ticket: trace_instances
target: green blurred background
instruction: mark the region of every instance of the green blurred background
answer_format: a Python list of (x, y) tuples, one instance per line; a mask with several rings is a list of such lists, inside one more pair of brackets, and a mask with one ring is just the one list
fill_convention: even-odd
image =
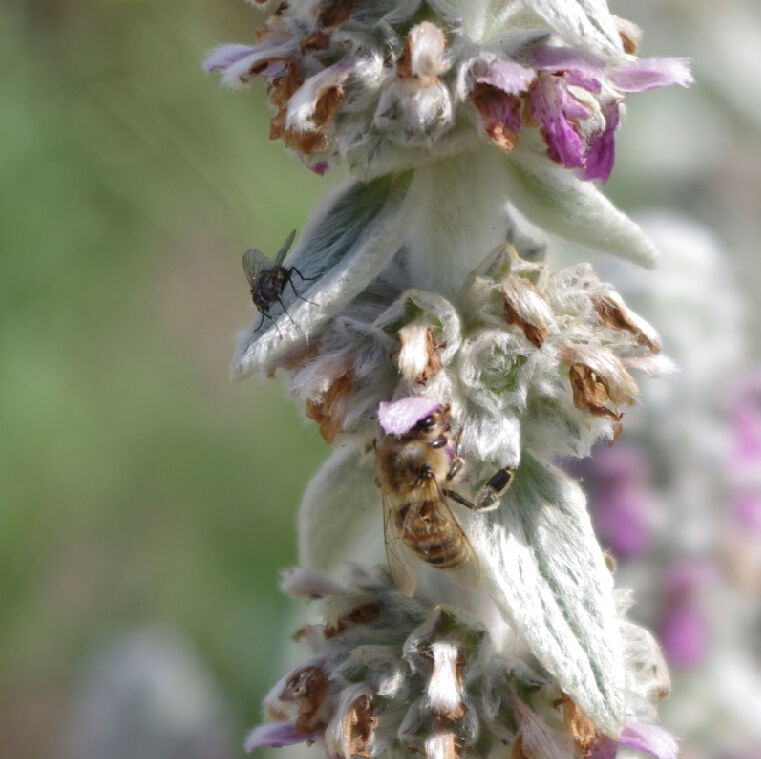
[(221, 41), (251, 38), (261, 16), (242, 2), (111, 0), (4, 2), (0, 6), (0, 121), (0, 244), (2, 248), (0, 354), (0, 757), (62, 757), (72, 698), (90, 651), (112, 631), (166, 623), (187, 633), (212, 670), (235, 716), (237, 733), (259, 721), (261, 694), (278, 677), (271, 632), (281, 626), (286, 606), (277, 589), (277, 570), (295, 562), (294, 515), (303, 487), (328, 450), (313, 427), (303, 424), (278, 383), (230, 383), (227, 374), (236, 332), (254, 316), (240, 261), (242, 251), (255, 245), (274, 252), (292, 227), (302, 228), (309, 208), (331, 180), (316, 177), (268, 141), (264, 97), (221, 93), (215, 78), (203, 76), (199, 64), (203, 51)]

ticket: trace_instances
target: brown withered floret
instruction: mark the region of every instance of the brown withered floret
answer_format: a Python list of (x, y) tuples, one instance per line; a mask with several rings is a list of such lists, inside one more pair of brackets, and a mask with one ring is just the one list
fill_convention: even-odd
[(524, 334), (527, 340), (537, 348), (541, 348), (545, 337), (547, 336), (547, 331), (540, 328), (522, 319), (518, 314), (514, 307), (506, 300), (503, 313), (503, 318), (507, 324), (518, 327)]
[(494, 118), (490, 105), (490, 101), (496, 98), (503, 99), (505, 95), (492, 86), (482, 83), (478, 83), (471, 99), (486, 125), (486, 131), (489, 138), (493, 143), (505, 151), (510, 152), (516, 147), (519, 141), (519, 133), (510, 129), (500, 120)]
[(326, 628), (323, 632), (325, 639), (329, 639), (344, 632), (348, 629), (349, 624), (361, 624), (369, 622), (377, 618), (380, 613), (380, 607), (375, 603), (371, 602), (362, 605), (354, 609), (338, 621), (334, 626)]
[(524, 750), (522, 736), (518, 735), (518, 736), (513, 743), (511, 752), (510, 759), (534, 759), (533, 755), (530, 755)]
[[(415, 378), (415, 383), (425, 386), (431, 378), (435, 377), (441, 370), (443, 366), (439, 351), (440, 345), (436, 343), (434, 330), (429, 326), (423, 333), (424, 348), (427, 359), (426, 365)], [(400, 343), (400, 351), (393, 355), (398, 357), (408, 347), (414, 349), (415, 342), (420, 339), (420, 331), (415, 324), (398, 332), (398, 336)]]
[(287, 682), (281, 700), (294, 703), (298, 702), (298, 714), (294, 726), (294, 731), (299, 734), (309, 734), (326, 729), (326, 723), (323, 718), (322, 711), (328, 688), (328, 679), (325, 673), (317, 667), (311, 666), (295, 672)]
[(285, 66), (285, 73), (272, 81), (269, 96), (269, 102), (279, 111), (270, 121), (269, 139), (273, 141), (284, 138), (286, 133), (286, 122), (287, 106), (290, 99), (304, 82), (304, 75), (300, 62), (291, 59)]
[(345, 93), (342, 87), (338, 85), (334, 85), (325, 89), (320, 95), (316, 103), (312, 116), (313, 129), (306, 131), (291, 129), (286, 129), (283, 137), (286, 147), (298, 151), (308, 156), (327, 148), (330, 140), (324, 131), (329, 124), (345, 97)]
[(581, 755), (585, 757), (590, 756), (599, 745), (603, 737), (591, 721), (576, 703), (565, 694), (555, 702), (555, 707), (560, 706), (566, 733), (572, 738)]
[(351, 756), (358, 756), (370, 759), (370, 744), (372, 740), (374, 731), (378, 723), (378, 719), (373, 716), (373, 708), (372, 699), (366, 695), (362, 695), (355, 701), (349, 714), (345, 728), (347, 730)]
[(661, 346), (657, 339), (647, 335), (630, 317), (626, 310), (608, 294), (601, 294), (594, 297), (594, 305), (601, 325), (613, 329), (627, 331), (635, 336), (639, 345), (647, 346), (652, 353), (656, 354), (660, 352)]
[(323, 1), (317, 21), (318, 26), (322, 28), (330, 28), (335, 27), (347, 20), (352, 12), (354, 0), (325, 0)]
[(334, 380), (319, 402), (307, 401), (306, 408), (306, 416), (318, 423), (320, 433), (327, 443), (332, 443), (342, 426), (344, 414), (337, 404), (351, 392), (353, 384), (353, 376), (348, 370)]
[(327, 50), (330, 43), (330, 35), (319, 32), (313, 32), (306, 36), (300, 43), (300, 51), (302, 55), (306, 55), (310, 50), (319, 51)]
[(504, 300), (504, 307), (502, 317), (507, 324), (517, 327), (521, 330), (528, 341), (537, 348), (541, 348), (545, 338), (549, 333), (548, 326), (551, 322), (550, 310), (545, 296), (539, 288), (527, 278), (516, 276), (512, 276), (505, 281), (500, 289)]
[(575, 407), (594, 416), (620, 421), (623, 415), (610, 397), (608, 384), (605, 378), (599, 375), (584, 364), (577, 363), (570, 366), (569, 377), (573, 393), (573, 399)]

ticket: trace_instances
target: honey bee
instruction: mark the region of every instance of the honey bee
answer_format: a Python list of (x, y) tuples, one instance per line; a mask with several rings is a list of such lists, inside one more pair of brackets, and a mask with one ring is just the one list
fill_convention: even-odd
[(452, 489), (462, 472), (465, 461), (461, 455), (459, 436), (453, 437), (448, 417), (450, 409), (448, 405), (443, 405), (415, 423), (409, 431), (400, 436), (389, 434), (375, 444), (375, 481), (382, 493), (386, 550), (392, 578), (404, 596), (412, 596), (417, 583), (417, 559), (435, 568), (446, 570), (457, 584), (465, 588), (474, 589), (479, 585), (480, 571), (474, 550), (451, 510), (447, 501), (454, 501), (475, 510), (486, 510), (494, 507), (512, 480), (512, 468), (500, 469), (485, 485), (476, 503), (471, 503)]
[(245, 274), (251, 288), (252, 300), (262, 317), (254, 332), (261, 328), (265, 318), (270, 320), (280, 332), (275, 321), (268, 311), (276, 301), (282, 306), (284, 312), (293, 323), (282, 299), (286, 285), (290, 284), (295, 296), (309, 303), (296, 289), (292, 279), (293, 275), (297, 274), (302, 281), (311, 281), (316, 278), (304, 277), (299, 270), (294, 267), (284, 267), (283, 262), (296, 234), (295, 228), (290, 234), (273, 260), (268, 259), (260, 249), (249, 249), (243, 256), (242, 263)]

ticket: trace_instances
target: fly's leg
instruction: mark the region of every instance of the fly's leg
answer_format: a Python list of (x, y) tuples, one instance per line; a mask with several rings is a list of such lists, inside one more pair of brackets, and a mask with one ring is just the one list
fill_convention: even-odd
[(292, 324), (296, 325), (286, 308), (285, 304), (282, 299), (282, 297), (278, 296), (277, 299), (283, 309), (283, 311), (287, 317), (288, 317)]
[(290, 271), (295, 273), (304, 281), (314, 281), (320, 278), (319, 276), (308, 278), (309, 277), (304, 277), (299, 270), (294, 267), (290, 267)]
[(311, 281), (319, 278), (305, 278), (293, 267), (288, 273), (287, 277), (287, 281), (290, 285), (296, 297), (307, 303), (311, 305), (317, 306), (318, 304), (308, 300), (301, 295), (295, 287), (292, 280), (292, 272), (296, 272), (304, 281)]
[(259, 325), (255, 331), (257, 331), (262, 325), (265, 318), (269, 319), (274, 326), (278, 333), (281, 339), (283, 338), (282, 334), (274, 318), (268, 313), (264, 311), (260, 311), (262, 318)]

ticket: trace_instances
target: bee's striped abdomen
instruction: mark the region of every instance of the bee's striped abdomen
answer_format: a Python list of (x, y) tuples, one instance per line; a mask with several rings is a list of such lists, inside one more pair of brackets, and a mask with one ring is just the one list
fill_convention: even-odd
[(402, 540), (422, 561), (436, 568), (447, 569), (454, 569), (464, 566), (470, 558), (463, 541), (463, 535), (458, 526), (441, 511), (434, 500), (426, 500), (410, 515), (410, 505), (404, 507), (396, 512), (397, 527)]

